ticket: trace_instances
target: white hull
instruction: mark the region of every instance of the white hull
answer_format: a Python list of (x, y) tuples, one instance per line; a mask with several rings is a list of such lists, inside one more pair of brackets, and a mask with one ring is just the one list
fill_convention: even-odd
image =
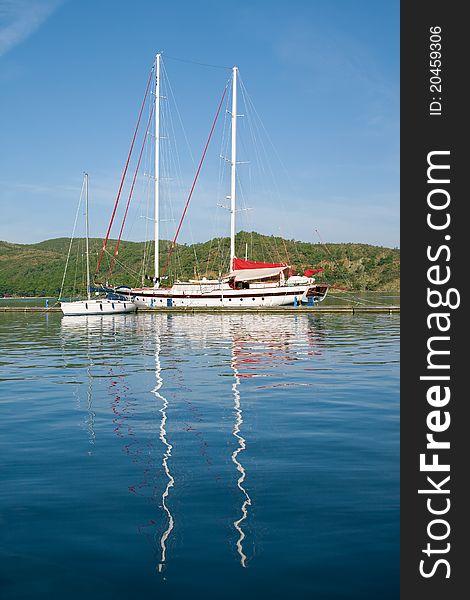
[(94, 300), (89, 300), (66, 302), (61, 302), (60, 307), (64, 315), (74, 316), (83, 315), (106, 315), (125, 314), (135, 312), (138, 307), (131, 300), (127, 301), (102, 299), (92, 299)]
[[(185, 283), (183, 284), (176, 284), (171, 288), (144, 288), (118, 289), (119, 294), (131, 297), (139, 308), (193, 307), (204, 307), (213, 308), (222, 307), (246, 309), (264, 307), (275, 307), (299, 304), (308, 300), (307, 296), (312, 285), (287, 286), (251, 284), (249, 289), (234, 289), (225, 284), (201, 284)], [(319, 302), (324, 296), (318, 298)]]

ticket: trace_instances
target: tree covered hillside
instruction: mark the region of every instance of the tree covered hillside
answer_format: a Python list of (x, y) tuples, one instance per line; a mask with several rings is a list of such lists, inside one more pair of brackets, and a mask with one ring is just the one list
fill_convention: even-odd
[[(244, 259), (274, 262), (286, 262), (302, 273), (304, 269), (322, 267), (326, 270), (315, 277), (317, 281), (325, 281), (337, 287), (358, 290), (399, 291), (400, 250), (364, 244), (343, 243), (327, 245), (289, 240), (273, 236), (266, 236), (253, 232), (239, 232), (236, 241), (237, 255)], [(0, 295), (29, 296), (57, 296), (60, 290), (70, 243), (70, 238), (57, 238), (36, 244), (26, 245), (0, 242)], [(177, 244), (169, 262), (166, 274), (169, 279), (163, 283), (170, 283), (177, 278), (182, 279), (201, 277), (215, 278), (227, 272), (229, 260), (229, 238), (217, 238), (206, 242), (191, 245)], [(122, 242), (112, 276), (108, 273), (116, 241), (110, 240), (98, 275), (95, 279), (99, 283), (141, 285), (145, 275), (152, 276), (154, 256), (152, 243)], [(85, 239), (74, 239), (72, 243), (63, 296), (84, 293), (86, 280)], [(90, 269), (93, 277), (102, 243), (102, 239), (90, 239)], [(171, 242), (160, 241), (160, 270), (164, 268)]]

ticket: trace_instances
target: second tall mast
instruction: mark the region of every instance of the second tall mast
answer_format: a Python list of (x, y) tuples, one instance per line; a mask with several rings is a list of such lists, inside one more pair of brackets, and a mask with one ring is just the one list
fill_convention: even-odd
[(237, 79), (238, 69), (235, 65), (232, 70), (233, 77), (232, 80), (232, 98), (231, 121), (231, 186), (230, 197), (231, 201), (230, 206), (231, 223), (230, 234), (230, 270), (233, 269), (235, 254), (235, 239), (236, 217), (236, 136), (237, 114)]
[(161, 55), (160, 53), (156, 55), (155, 74), (156, 81), (155, 82), (155, 167), (154, 190), (155, 201), (154, 212), (154, 233), (155, 247), (154, 252), (155, 256), (154, 269), (154, 275), (155, 277), (154, 286), (159, 288), (159, 193), (160, 189), (159, 156), (160, 134), (160, 65)]

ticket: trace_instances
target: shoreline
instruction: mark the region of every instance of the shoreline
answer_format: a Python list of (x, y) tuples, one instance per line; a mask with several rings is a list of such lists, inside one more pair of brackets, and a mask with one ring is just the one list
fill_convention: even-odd
[[(300, 313), (307, 314), (321, 314), (344, 313), (350, 314), (363, 313), (381, 313), (396, 314), (400, 313), (400, 306), (396, 305), (385, 306), (381, 305), (377, 306), (351, 306), (325, 306), (309, 307), (305, 306), (291, 307), (265, 307), (245, 309), (239, 308), (179, 307), (160, 307), (156, 309), (139, 309), (136, 314), (159, 313), (180, 313), (184, 314), (205, 313), (221, 314), (222, 313), (245, 313), (249, 314), (258, 313), (291, 314), (296, 314)], [(60, 307), (40, 307), (0, 306), (0, 312), (6, 313), (17, 312), (61, 313)], [(90, 316), (98, 316), (102, 317), (115, 316), (123, 316), (121, 315), (80, 315), (85, 317)]]

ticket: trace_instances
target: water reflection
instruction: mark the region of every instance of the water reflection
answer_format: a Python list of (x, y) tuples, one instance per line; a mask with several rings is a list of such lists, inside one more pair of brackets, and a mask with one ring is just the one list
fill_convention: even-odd
[(399, 316), (390, 315), (243, 315), (139, 314), (128, 318), (64, 319), (57, 313), (28, 313), (0, 314), (2, 404), (3, 489), (0, 500), (4, 519), (3, 570), (9, 573), (6, 596), (28, 598), (54, 586), (77, 598), (94, 596), (98, 588), (104, 600), (138, 589), (143, 597), (204, 598), (250, 596), (386, 599), (397, 598), (399, 529), (399, 406), (398, 402)]
[[(189, 368), (191, 378), (200, 376), (194, 371), (202, 366), (214, 368), (211, 375), (227, 375), (228, 366), (232, 380), (229, 387), (221, 386), (217, 406), (222, 412), (229, 404), (234, 418), (230, 433), (236, 445), (229, 456), (237, 479), (216, 473), (215, 480), (227, 489), (236, 489), (238, 498), (235, 519), (230, 522), (237, 535), (234, 544), (239, 564), (246, 569), (250, 560), (246, 549), (248, 520), (253, 502), (253, 484), (247, 486), (248, 471), (246, 458), (247, 442), (244, 432), (247, 426), (242, 394), (244, 388), (259, 395), (269, 388), (284, 386), (283, 369), (296, 360), (308, 360), (321, 355), (319, 338), (322, 334), (318, 322), (306, 317), (286, 319), (276, 315), (239, 314), (229, 315), (211, 315), (210, 325), (206, 315), (172, 315), (143, 314), (126, 317), (99, 316), (63, 317), (61, 322), (62, 340), (69, 348), (68, 355), (80, 355), (80, 346), (87, 377), (87, 428), (90, 444), (95, 445), (95, 432), (94, 387), (104, 376), (111, 402), (113, 434), (123, 440), (122, 450), (134, 463), (144, 467), (140, 482), (128, 484), (129, 493), (145, 498), (155, 510), (159, 505), (160, 519), (150, 518), (137, 529), (150, 540), (156, 556), (156, 571), (162, 573), (168, 564), (168, 546), (175, 528), (175, 512), (171, 498), (176, 494), (174, 466), (185, 466), (184, 449), (188, 441), (182, 438), (182, 446), (175, 443), (178, 431), (197, 435), (199, 452), (208, 467), (213, 469), (214, 461), (209, 455), (209, 444), (203, 428), (212, 423), (204, 419), (204, 412), (213, 409), (198, 397), (191, 396), (193, 389), (184, 384), (184, 369)], [(148, 381), (147, 394), (135, 390), (138, 379), (133, 378), (131, 364), (136, 373), (152, 374), (154, 384)], [(274, 378), (272, 385), (254, 385), (257, 377)], [(172, 435), (168, 431), (170, 413), (173, 421)]]
[[(84, 359), (87, 376), (87, 425), (90, 443), (94, 444), (96, 437), (94, 425), (96, 415), (93, 409), (93, 351), (98, 358), (98, 366), (105, 370), (105, 377), (108, 382), (108, 393), (111, 399), (113, 434), (124, 441), (123, 451), (136, 465), (145, 462), (142, 477), (138, 483), (130, 483), (128, 487), (129, 493), (148, 499), (155, 507), (155, 500), (160, 497), (159, 503), (164, 514), (165, 522), (163, 531), (159, 537), (152, 532), (159, 526), (152, 517), (137, 529), (158, 546), (158, 560), (157, 571), (162, 572), (167, 559), (167, 543), (174, 526), (174, 519), (168, 503), (170, 491), (175, 482), (170, 469), (170, 459), (173, 445), (168, 441), (166, 425), (168, 417), (169, 400), (160, 392), (163, 385), (161, 361), (160, 360), (162, 319), (145, 320), (147, 326), (142, 328), (142, 323), (132, 318), (96, 315), (98, 316), (63, 317), (61, 321), (62, 342), (67, 346), (69, 360), (80, 353), (75, 351), (85, 345)], [(142, 398), (136, 399), (130, 386), (125, 357), (126, 347), (122, 342), (135, 332), (142, 336), (143, 341), (150, 343), (148, 351), (154, 355), (155, 385), (150, 391), (159, 405), (158, 437), (164, 450), (160, 458), (160, 463), (166, 478), (166, 483), (162, 492), (159, 488), (158, 466), (155, 459), (158, 453), (154, 442), (155, 435), (146, 440), (139, 430), (139, 424), (146, 430), (150, 423), (139, 423), (139, 414), (144, 408)], [(103, 374), (95, 376), (102, 378)]]
[[(95, 446), (96, 442), (95, 422), (96, 414), (94, 410), (93, 376), (92, 371), (95, 366), (93, 356), (94, 343), (97, 337), (96, 334), (97, 330), (102, 332), (103, 328), (108, 331), (114, 327), (114, 318), (111, 322), (103, 323), (102, 317), (98, 316), (88, 316), (84, 317), (72, 316), (61, 318), (61, 340), (63, 360), (67, 363), (69, 355), (65, 344), (75, 342), (81, 345), (85, 343), (85, 353), (86, 359), (85, 363), (86, 373), (86, 414), (84, 422), (88, 435), (88, 441), (91, 446)], [(80, 401), (78, 392), (77, 391), (78, 404), (80, 407)], [(91, 448), (87, 454), (92, 454)], [(47, 321), (49, 316), (46, 312)]]
[(88, 432), (88, 437), (90, 445), (94, 446), (96, 441), (95, 426), (95, 419), (96, 415), (93, 408), (93, 382), (92, 373), (93, 361), (90, 349), (90, 336), (87, 334), (87, 369), (86, 367), (87, 375), (87, 400), (86, 407), (87, 413), (86, 424)]
[(248, 517), (248, 506), (251, 506), (251, 499), (243, 484), (246, 477), (246, 470), (238, 459), (238, 455), (246, 449), (246, 441), (241, 434), (241, 426), (243, 423), (243, 416), (240, 399), (240, 393), (239, 389), (240, 383), (240, 379), (236, 361), (237, 356), (235, 346), (232, 355), (232, 360), (231, 364), (234, 374), (235, 381), (232, 386), (234, 401), (234, 408), (236, 416), (236, 420), (233, 430), (233, 436), (237, 439), (238, 445), (237, 449), (232, 454), (231, 459), (240, 475), (237, 481), (237, 486), (244, 496), (244, 500), (241, 509), (241, 517), (232, 524), (239, 533), (239, 537), (236, 543), (237, 549), (242, 567), (246, 567), (247, 557), (243, 550), (243, 541), (245, 538), (245, 534), (242, 528), (242, 522)]
[(161, 372), (160, 354), (161, 348), (160, 333), (156, 327), (155, 332), (155, 366), (156, 384), (152, 392), (162, 403), (160, 410), (161, 416), (159, 437), (162, 443), (165, 447), (165, 451), (162, 458), (162, 466), (168, 480), (162, 495), (161, 505), (166, 514), (168, 526), (161, 536), (160, 541), (161, 555), (157, 570), (161, 573), (166, 561), (167, 541), (174, 527), (174, 518), (168, 506), (167, 501), (169, 493), (175, 482), (169, 467), (169, 460), (171, 456), (172, 446), (168, 441), (166, 428), (167, 416), (167, 411), (169, 404), (168, 400), (160, 393), (163, 383)]

